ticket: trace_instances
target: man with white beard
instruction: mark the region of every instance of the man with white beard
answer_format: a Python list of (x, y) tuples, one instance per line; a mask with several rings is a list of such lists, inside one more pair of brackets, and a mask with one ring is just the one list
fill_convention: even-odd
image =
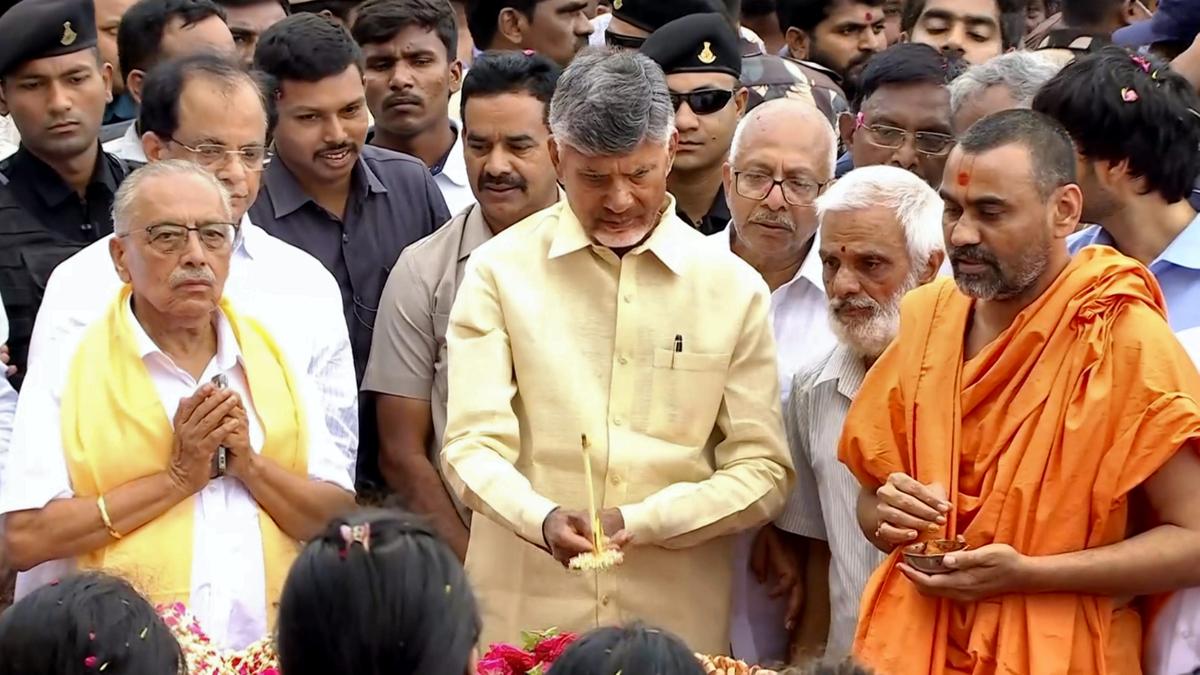
[[(845, 417), (868, 369), (890, 344), (899, 330), (900, 303), (905, 293), (934, 279), (945, 257), (942, 230), (942, 200), (923, 180), (905, 170), (888, 166), (870, 166), (849, 173), (815, 201), (821, 241), (818, 250), (828, 302), (829, 323), (839, 342), (831, 352), (795, 374), (791, 398), (785, 408), (785, 425), (798, 478), (786, 508), (774, 525), (782, 530), (808, 539), (809, 560), (801, 636), (828, 635), (823, 645), (818, 639), (803, 646), (835, 658), (847, 657), (853, 644), (861, 595), (867, 579), (884, 556), (861, 534), (855, 512), (860, 487), (857, 480), (838, 460), (838, 443)], [(828, 585), (812, 582), (827, 577)]]

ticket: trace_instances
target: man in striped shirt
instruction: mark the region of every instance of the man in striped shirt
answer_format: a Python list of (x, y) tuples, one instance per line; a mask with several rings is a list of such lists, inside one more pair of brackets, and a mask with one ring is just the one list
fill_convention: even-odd
[(785, 510), (775, 524), (779, 528), (808, 539), (805, 605), (799, 629), (801, 646), (839, 659), (849, 654), (853, 643), (861, 594), (868, 578), (884, 556), (862, 535), (854, 512), (860, 484), (838, 460), (838, 443), (844, 420), (870, 365), (879, 357), (898, 332), (900, 300), (906, 292), (935, 278), (945, 256), (941, 227), (942, 203), (937, 193), (912, 173), (890, 166), (871, 166), (852, 171), (816, 201), (820, 238), (819, 248), (830, 323), (839, 342), (832, 351), (795, 374), (791, 398), (784, 411), (786, 429), (798, 479)]

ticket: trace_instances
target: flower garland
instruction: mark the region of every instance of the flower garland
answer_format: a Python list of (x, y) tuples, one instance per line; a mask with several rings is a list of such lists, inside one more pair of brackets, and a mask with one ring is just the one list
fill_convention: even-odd
[(240, 651), (227, 651), (215, 646), (199, 624), (182, 603), (175, 603), (171, 605), (161, 605), (155, 608), (177, 640), (182, 650), (189, 675), (279, 675), (279, 666), (273, 638), (266, 637)]
[[(487, 654), (477, 664), (476, 675), (546, 675), (554, 663), (578, 636), (572, 633), (559, 633), (555, 628), (542, 632), (523, 632), (521, 647), (503, 643), (492, 644)], [(724, 656), (713, 657), (695, 654), (706, 674), (723, 675), (776, 675), (774, 671), (764, 669)]]

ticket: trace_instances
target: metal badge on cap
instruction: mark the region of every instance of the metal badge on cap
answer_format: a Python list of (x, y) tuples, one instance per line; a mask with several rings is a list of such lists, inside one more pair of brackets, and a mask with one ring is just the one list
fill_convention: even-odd
[(60, 41), (63, 46), (70, 46), (76, 41), (78, 34), (72, 29), (70, 20), (63, 24), (64, 31)]

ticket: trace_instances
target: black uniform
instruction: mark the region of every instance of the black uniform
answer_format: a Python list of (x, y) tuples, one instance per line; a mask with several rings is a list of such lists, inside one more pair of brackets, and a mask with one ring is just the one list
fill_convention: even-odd
[[(111, 212), (116, 190), (131, 168), (128, 164), (99, 150), (90, 182), (83, 198), (50, 167), (22, 145), (16, 154), (0, 163), (0, 290), (10, 324), (9, 344), (14, 362), (23, 374), (27, 367), (27, 351), (32, 328), (49, 275), (62, 260), (113, 231)], [(22, 0), (0, 17), (0, 78), (29, 61), (91, 49), (97, 44), (92, 0)]]
[[(668, 23), (657, 30), (645, 41), (640, 51), (660, 65), (666, 74), (697, 72), (712, 72), (728, 74), (737, 79), (741, 77), (743, 64), (738, 36), (722, 15), (715, 12), (687, 16)], [(731, 218), (723, 188), (719, 186), (708, 212), (698, 221), (693, 221), (681, 210), (677, 209), (678, 216), (706, 236), (724, 230)], [(732, 100), (726, 105), (735, 105)]]

